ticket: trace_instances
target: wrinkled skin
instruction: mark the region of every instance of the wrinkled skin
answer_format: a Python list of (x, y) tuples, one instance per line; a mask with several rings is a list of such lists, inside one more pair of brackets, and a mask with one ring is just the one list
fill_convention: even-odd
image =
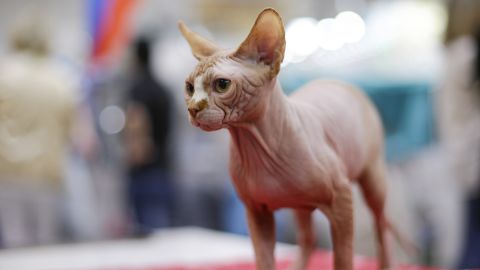
[[(383, 155), (383, 135), (379, 118), (371, 103), (360, 91), (346, 84), (332, 81), (315, 81), (299, 89), (290, 97), (285, 96), (276, 78), (285, 47), (283, 24), (278, 14), (273, 9), (267, 9), (260, 14), (247, 39), (234, 51), (220, 50), (212, 43), (192, 32), (180, 22), (180, 30), (189, 43), (199, 64), (186, 80), (187, 87), (185, 98), (191, 123), (207, 132), (227, 127), (231, 135), (230, 172), (237, 192), (246, 206), (249, 228), (255, 250), (257, 269), (267, 270), (274, 269), (274, 256), (275, 234), (273, 211), (285, 207), (294, 209), (299, 229), (298, 237), (300, 253), (293, 265), (292, 269), (306, 269), (309, 257), (315, 247), (311, 213), (316, 209), (320, 209), (330, 221), (334, 251), (334, 269), (353, 269), (353, 215), (351, 181), (356, 180), (359, 184), (374, 218), (378, 243), (378, 255), (381, 268), (391, 268), (391, 259), (386, 234), (391, 225), (384, 214), (386, 192)], [(230, 83), (226, 90), (217, 88), (220, 79), (227, 79)]]

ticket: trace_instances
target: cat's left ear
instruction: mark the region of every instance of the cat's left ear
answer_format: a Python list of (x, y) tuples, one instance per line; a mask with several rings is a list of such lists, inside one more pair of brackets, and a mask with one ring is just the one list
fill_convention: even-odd
[(202, 37), (198, 34), (190, 30), (183, 22), (179, 22), (178, 24), (180, 31), (191, 47), (192, 53), (197, 60), (200, 60), (204, 58), (212, 55), (220, 49), (211, 42), (206, 39)]
[(282, 20), (279, 14), (274, 9), (269, 8), (262, 11), (258, 16), (247, 38), (243, 42), (234, 54), (234, 56), (243, 59), (247, 59), (255, 61), (258, 63), (263, 63), (271, 67), (271, 71), (273, 76), (277, 75), (280, 69), (280, 65), (283, 60), (285, 48), (285, 32)]

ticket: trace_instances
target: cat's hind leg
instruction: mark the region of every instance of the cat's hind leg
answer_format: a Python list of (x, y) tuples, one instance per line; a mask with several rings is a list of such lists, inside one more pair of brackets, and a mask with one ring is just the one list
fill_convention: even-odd
[(370, 164), (359, 179), (359, 183), (365, 200), (372, 213), (374, 220), (376, 237), (377, 239), (377, 254), (379, 262), (379, 269), (388, 269), (392, 267), (392, 259), (390, 247), (390, 240), (387, 233), (389, 228), (389, 224), (385, 214), (386, 188), (385, 169), (385, 165), (382, 159), (378, 158), (375, 162)]

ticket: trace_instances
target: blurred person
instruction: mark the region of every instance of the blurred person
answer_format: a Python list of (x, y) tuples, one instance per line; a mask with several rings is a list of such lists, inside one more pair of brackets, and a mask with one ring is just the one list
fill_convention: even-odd
[(462, 269), (480, 267), (480, 216), (480, 2), (473, 0), (451, 1), (449, 8), (450, 16), (447, 31), (447, 45), (446, 64), (447, 68), (443, 84), (438, 92), (439, 126), (439, 140), (448, 149), (452, 163), (452, 169), (455, 176), (455, 180), (460, 186), (465, 201), (464, 205), (463, 236), (463, 247), (460, 255), (458, 267)]
[(234, 232), (226, 219), (231, 218), (237, 220), (241, 220), (244, 216), (244, 212), (235, 208), (234, 204), (228, 204), (229, 196), (233, 196), (236, 194), (228, 192), (229, 183), (228, 166), (228, 135), (225, 130), (217, 131), (206, 134), (206, 133), (188, 127), (182, 139), (181, 163), (183, 168), (181, 185), (182, 193), (180, 197), (179, 216), (180, 224), (184, 226), (196, 226), (216, 230), (226, 230)]
[[(155, 65), (161, 73), (162, 81), (170, 86), (171, 94), (175, 103), (175, 112), (173, 113), (174, 129), (171, 143), (175, 152), (174, 160), (175, 185), (177, 192), (174, 220), (175, 226), (197, 226), (205, 228), (235, 232), (242, 232), (242, 224), (234, 224), (237, 220), (245, 223), (245, 218), (242, 206), (237, 208), (235, 197), (236, 195), (229, 180), (228, 165), (229, 134), (226, 130), (214, 132), (208, 134), (192, 127), (188, 120), (187, 112), (184, 108), (184, 91), (172, 90), (178, 87), (178, 82), (184, 80), (185, 72), (189, 71), (196, 60), (192, 58), (188, 46), (180, 36), (176, 37), (172, 36), (164, 39), (156, 45), (158, 56), (155, 57)], [(178, 50), (172, 48), (185, 47)]]
[(32, 16), (16, 26), (12, 33), (10, 41), (10, 52), (0, 64), (0, 236), (2, 247), (16, 247), (29, 245), (50, 244), (61, 241), (63, 228), (62, 201), (65, 156), (75, 112), (75, 85), (65, 70), (55, 64), (49, 56), (48, 36), (40, 18)]
[(140, 37), (133, 45), (134, 71), (134, 82), (128, 93), (127, 102), (125, 136), (126, 155), (128, 167), (128, 196), (135, 234), (142, 235), (150, 233), (153, 229), (171, 226), (174, 203), (174, 185), (171, 173), (171, 157), (169, 156), (168, 141), (171, 130), (171, 120), (173, 108), (173, 101), (167, 89), (155, 79), (151, 69), (151, 41), (144, 37)]
[[(466, 182), (465, 225), (464, 244), (459, 267), (463, 269), (475, 267), (480, 267), (480, 181), (480, 23), (477, 28), (475, 36), (467, 37), (463, 40), (459, 40), (454, 46), (462, 46), (460, 43), (464, 42), (465, 49), (471, 53), (471, 57), (467, 63), (467, 67), (470, 72), (466, 72), (470, 78), (463, 87), (459, 86), (457, 92), (465, 91), (460, 96), (467, 99), (452, 111), (457, 124), (464, 124), (458, 127), (465, 134), (461, 134), (456, 138), (463, 141), (462, 149), (463, 155), (456, 167), (460, 170), (466, 170)], [(471, 158), (471, 160), (465, 160), (465, 158)]]

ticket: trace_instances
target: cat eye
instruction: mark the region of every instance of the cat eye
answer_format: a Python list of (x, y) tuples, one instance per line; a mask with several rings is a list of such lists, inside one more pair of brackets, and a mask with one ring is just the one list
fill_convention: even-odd
[(194, 87), (191, 83), (187, 82), (186, 81), (185, 89), (188, 95), (191, 96), (194, 94)]
[(230, 80), (221, 78), (216, 80), (214, 86), (214, 90), (219, 93), (223, 93), (227, 91), (230, 88), (231, 82)]

